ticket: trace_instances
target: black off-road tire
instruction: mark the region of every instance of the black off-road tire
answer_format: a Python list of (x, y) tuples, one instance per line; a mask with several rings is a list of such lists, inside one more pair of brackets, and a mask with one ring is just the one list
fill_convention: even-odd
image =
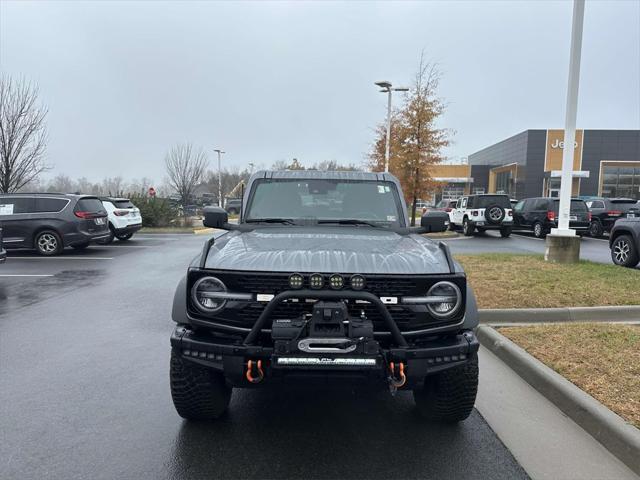
[(462, 231), (463, 231), (464, 236), (471, 236), (474, 234), (475, 226), (471, 224), (469, 220), (466, 217), (463, 221)]
[(126, 241), (130, 239), (133, 235), (133, 233), (127, 233), (125, 234), (117, 234), (115, 235), (118, 240), (121, 241)]
[(612, 261), (617, 265), (632, 268), (636, 266), (640, 261), (640, 254), (631, 236), (627, 235), (617, 236), (611, 245), (611, 253)]
[(456, 423), (464, 420), (469, 417), (473, 409), (477, 393), (479, 371), (477, 354), (474, 354), (466, 364), (447, 370), (435, 375), (426, 377), (424, 387), (419, 389), (414, 389), (413, 394), (418, 412), (425, 418), (448, 423)]
[(170, 381), (171, 393), (175, 409), (180, 416), (189, 420), (213, 420), (221, 416), (226, 410), (230, 401), (232, 390), (225, 382), (224, 378), (221, 374), (196, 364), (185, 361), (172, 349), (170, 368)]
[(500, 234), (502, 238), (507, 238), (511, 235), (512, 231), (512, 227), (502, 227), (500, 230)]

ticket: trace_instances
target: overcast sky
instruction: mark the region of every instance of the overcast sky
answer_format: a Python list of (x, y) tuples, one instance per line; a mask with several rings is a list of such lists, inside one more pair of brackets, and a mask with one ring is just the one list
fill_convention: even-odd
[[(443, 76), (439, 93), (449, 105), (440, 126), (456, 130), (455, 142), (445, 153), (456, 160), (527, 128), (563, 128), (572, 8), (571, 2), (306, 2), (290, 3), (152, 2), (20, 2), (1, 0), (0, 5), (0, 65), (2, 72), (38, 82), (43, 103), (48, 106), (49, 145), (46, 159), (54, 168), (48, 175), (62, 174), (99, 180), (105, 176), (164, 178), (163, 154), (174, 143), (188, 141), (208, 149), (225, 148), (225, 165), (243, 167), (250, 162), (268, 167), (275, 161), (297, 157), (306, 165), (329, 158), (345, 163), (362, 163), (373, 139), (373, 127), (385, 117), (386, 99), (372, 83), (383, 78), (399, 85), (411, 81), (421, 50), (441, 65)], [(578, 120), (578, 128), (640, 129), (640, 1), (588, 1), (586, 6)]]

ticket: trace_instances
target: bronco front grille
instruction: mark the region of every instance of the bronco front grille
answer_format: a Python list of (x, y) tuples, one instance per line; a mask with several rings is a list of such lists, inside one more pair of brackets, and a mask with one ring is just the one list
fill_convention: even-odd
[[(457, 283), (463, 294), (463, 305), (466, 295), (466, 280), (463, 274), (453, 275), (388, 275), (364, 274), (365, 282), (364, 290), (380, 297), (424, 296), (429, 288), (437, 282), (446, 279)], [(205, 275), (212, 275), (220, 279), (230, 292), (275, 295), (289, 289), (289, 272), (243, 272), (203, 270), (195, 269), (190, 272), (189, 286), (193, 284), (196, 278)], [(453, 318), (444, 321), (431, 317), (425, 305), (411, 305), (389, 304), (386, 307), (401, 331), (419, 330), (458, 322), (464, 313), (464, 308)], [(266, 306), (267, 302), (255, 301), (230, 301), (223, 310), (212, 316), (217, 321), (230, 325), (248, 328), (252, 327)], [(313, 303), (301, 299), (298, 301), (288, 300), (281, 303), (275, 309), (271, 319), (297, 318), (306, 313), (311, 313)], [(356, 302), (345, 298), (351, 317), (359, 317), (363, 311), (365, 316), (373, 321), (375, 331), (387, 331), (378, 308), (372, 304)], [(302, 273), (304, 280), (304, 288), (308, 288), (310, 273)], [(208, 318), (190, 307), (190, 313), (204, 319)], [(323, 273), (327, 281), (331, 274)], [(352, 274), (342, 274), (346, 279)], [(347, 286), (344, 291), (350, 291)]]
[[(221, 275), (217, 275), (227, 286), (229, 290), (241, 292), (262, 293), (276, 294), (289, 289), (289, 274), (272, 274), (259, 273), (255, 274), (241, 274), (235, 275), (229, 274)], [(391, 276), (365, 275), (365, 290), (379, 296), (402, 296), (415, 294), (419, 284), (413, 279), (398, 275)], [(302, 274), (306, 288), (309, 284), (309, 278), (310, 274)], [(324, 274), (326, 282), (331, 274)], [(351, 274), (342, 274), (347, 280)]]

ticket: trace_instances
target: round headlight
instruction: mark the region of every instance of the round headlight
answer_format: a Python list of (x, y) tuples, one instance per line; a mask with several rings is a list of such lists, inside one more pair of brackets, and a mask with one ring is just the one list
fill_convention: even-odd
[(312, 274), (309, 279), (310, 285), (311, 288), (316, 289), (321, 289), (324, 285), (324, 278), (322, 274), (319, 274), (315, 273), (317, 274)]
[(334, 289), (340, 289), (344, 287), (344, 279), (341, 275), (337, 274), (333, 274), (329, 279), (329, 283), (331, 288)]
[(205, 313), (213, 313), (222, 309), (226, 305), (226, 300), (222, 295), (218, 295), (227, 291), (226, 286), (218, 278), (212, 277), (203, 277), (196, 281), (192, 288), (192, 298), (195, 305), (198, 309)]
[(294, 289), (298, 289), (302, 288), (304, 281), (304, 280), (303, 276), (297, 273), (295, 273), (289, 276), (289, 284), (290, 288)]
[(352, 275), (350, 279), (350, 285), (352, 289), (357, 290), (361, 290), (363, 289), (365, 284), (365, 280), (363, 276), (361, 275)]
[(433, 301), (427, 304), (430, 313), (435, 317), (441, 318), (451, 316), (459, 309), (462, 298), (459, 287), (453, 283), (446, 281), (442, 281), (433, 285), (428, 291), (427, 296), (432, 298)]

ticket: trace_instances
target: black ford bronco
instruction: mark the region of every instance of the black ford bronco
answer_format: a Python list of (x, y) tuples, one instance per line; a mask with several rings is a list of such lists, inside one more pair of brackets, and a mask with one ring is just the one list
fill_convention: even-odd
[(171, 339), (170, 387), (175, 408), (184, 419), (205, 420), (219, 417), (228, 406), (233, 388), (251, 388), (269, 385), (362, 386), (412, 390), (418, 410), (426, 417), (451, 422), (463, 421), (473, 410), (478, 384), (478, 342), (472, 330), (479, 323), (475, 298), (463, 271), (444, 243), (432, 241), (420, 234), (447, 230), (447, 212), (429, 212), (422, 217), (420, 227), (411, 227), (398, 179), (386, 173), (287, 171), (261, 171), (249, 178), (237, 225), (228, 223), (227, 212), (217, 207), (206, 207), (204, 225), (224, 230), (206, 241), (202, 252), (193, 260), (175, 293), (172, 316), (177, 325)]

